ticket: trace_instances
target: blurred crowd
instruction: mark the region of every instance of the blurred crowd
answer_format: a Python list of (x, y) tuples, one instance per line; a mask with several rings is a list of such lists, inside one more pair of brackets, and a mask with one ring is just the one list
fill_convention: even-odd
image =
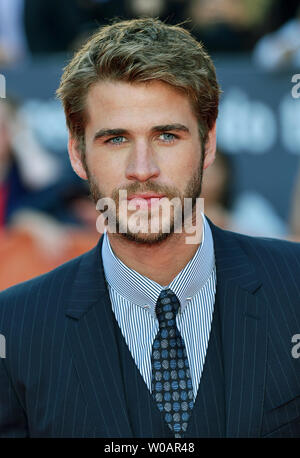
[(98, 241), (99, 234), (96, 229), (96, 221), (97, 213), (94, 205), (89, 198), (89, 191), (86, 183), (76, 180), (75, 173), (69, 180), (68, 175), (64, 173), (55, 157), (43, 148), (35, 137), (16, 101), (7, 98), (0, 100), (0, 290), (6, 287), (45, 272), (91, 248)]
[[(209, 52), (237, 52), (253, 50), (256, 62), (260, 65), (272, 68), (295, 58), (299, 60), (300, 29), (299, 0), (127, 0), (0, 0), (0, 63), (8, 63), (37, 54), (64, 52), (74, 50), (96, 28), (109, 22), (116, 17), (124, 19), (145, 16), (159, 17), (163, 20), (172, 24), (185, 22), (184, 26), (193, 32), (196, 37), (204, 42)], [(266, 62), (263, 57), (267, 52), (268, 58)]]
[[(116, 17), (125, 19), (135, 17), (154, 16), (173, 24), (181, 23), (203, 42), (210, 53), (251, 52), (256, 65), (272, 70), (288, 66), (300, 67), (300, 1), (268, 0), (0, 0), (0, 69), (20, 61), (41, 55), (71, 52), (79, 47), (95, 28), (109, 23)], [(90, 198), (87, 184), (73, 176), (69, 178), (63, 173), (57, 159), (39, 143), (21, 110), (18, 101), (8, 97), (0, 100), (0, 290), (45, 272), (93, 247), (99, 238), (96, 228), (97, 211)], [(254, 195), (237, 196), (234, 192), (234, 166), (229, 156), (219, 150), (214, 165), (207, 169), (204, 174), (203, 193), (205, 200), (205, 213), (219, 226), (253, 235), (274, 236), (300, 241), (300, 167), (290, 208), (290, 218), (287, 224), (282, 222), (262, 198)]]

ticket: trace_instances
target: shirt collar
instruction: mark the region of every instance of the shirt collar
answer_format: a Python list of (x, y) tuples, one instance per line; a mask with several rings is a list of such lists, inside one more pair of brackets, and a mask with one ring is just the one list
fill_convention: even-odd
[(170, 288), (177, 296), (181, 305), (181, 313), (192, 298), (197, 294), (207, 281), (212, 273), (215, 263), (213, 241), (211, 230), (209, 224), (203, 214), (203, 235), (202, 242), (198, 248), (194, 256), (171, 282), (170, 284), (164, 287), (152, 280), (129, 268), (116, 256), (112, 250), (107, 233), (105, 231), (102, 247), (102, 252), (103, 266), (106, 279), (110, 287), (114, 289), (120, 296), (131, 302), (148, 310), (155, 317), (155, 308), (158, 297), (163, 289)]

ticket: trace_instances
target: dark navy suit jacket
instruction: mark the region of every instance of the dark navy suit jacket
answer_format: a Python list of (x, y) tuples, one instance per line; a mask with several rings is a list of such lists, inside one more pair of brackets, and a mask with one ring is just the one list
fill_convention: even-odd
[[(6, 338), (6, 358), (0, 358), (0, 437), (172, 437), (145, 384), (133, 360), (114, 317), (104, 277), (101, 255), (102, 236), (95, 248), (48, 273), (0, 292), (0, 332)], [(185, 437), (261, 437), (300, 437), (300, 360), (293, 350), (292, 336), (300, 333), (300, 246), (296, 243), (246, 236), (222, 230), (210, 223), (214, 241), (217, 272), (217, 287), (215, 307), (219, 324), (213, 326), (197, 398)]]

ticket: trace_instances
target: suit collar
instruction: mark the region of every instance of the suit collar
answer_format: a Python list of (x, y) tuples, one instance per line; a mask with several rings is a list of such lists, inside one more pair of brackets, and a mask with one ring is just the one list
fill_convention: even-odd
[(70, 287), (70, 294), (66, 304), (66, 315), (72, 318), (78, 319), (87, 312), (90, 308), (99, 303), (99, 301), (107, 292), (101, 254), (101, 249), (103, 241), (103, 234), (95, 247), (78, 258), (78, 266), (74, 274), (73, 281)]
[[(253, 294), (261, 285), (261, 283), (253, 264), (241, 246), (237, 239), (240, 235), (229, 231), (222, 230), (216, 226), (207, 218), (209, 224), (212, 232), (216, 263), (217, 280), (221, 278), (230, 281), (234, 281), (243, 289)], [(91, 250), (83, 255), (79, 259), (79, 264), (74, 276), (66, 309), (66, 314), (71, 317), (75, 318), (79, 318), (94, 305), (98, 303), (100, 299), (107, 291), (101, 253), (103, 240), (103, 236), (101, 236), (96, 246)]]

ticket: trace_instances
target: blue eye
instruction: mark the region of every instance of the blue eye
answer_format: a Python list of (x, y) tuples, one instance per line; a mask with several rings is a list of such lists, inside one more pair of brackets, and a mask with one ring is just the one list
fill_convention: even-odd
[(121, 136), (116, 136), (118, 137), (114, 137), (108, 140), (108, 142), (116, 145), (121, 144), (122, 144), (125, 137)]
[(163, 133), (159, 136), (162, 137), (164, 136), (164, 139), (163, 140), (167, 142), (171, 142), (177, 137), (174, 134), (170, 133)]

